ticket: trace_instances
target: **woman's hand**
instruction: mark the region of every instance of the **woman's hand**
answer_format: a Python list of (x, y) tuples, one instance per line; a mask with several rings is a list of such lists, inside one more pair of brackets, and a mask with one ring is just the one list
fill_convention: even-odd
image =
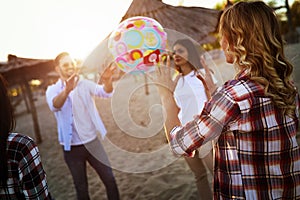
[[(162, 64), (156, 67), (156, 80), (154, 80), (156, 85), (158, 89), (162, 104), (166, 112), (165, 113), (165, 123), (164, 121), (166, 136), (169, 142), (171, 138), (171, 137), (169, 133), (175, 126), (177, 126), (181, 125), (179, 120), (178, 117), (179, 109), (174, 99), (173, 93), (180, 75), (175, 78), (177, 79), (173, 80), (172, 81), (172, 77), (174, 70), (170, 65), (170, 56), (167, 56), (166, 65)], [(160, 61), (161, 61), (161, 56), (159, 60)]]
[[(174, 73), (174, 69), (170, 66), (170, 56), (167, 56), (166, 60), (166, 64), (161, 64), (157, 67), (156, 68), (156, 78), (155, 83), (158, 88), (160, 96), (163, 96), (169, 94), (173, 94), (174, 91), (179, 78), (182, 75), (178, 75), (174, 81), (172, 78)], [(161, 61), (161, 56), (159, 60), (160, 61)], [(158, 62), (161, 63), (163, 63), (162, 62)]]
[(208, 87), (209, 91), (210, 94), (214, 94), (213, 93), (216, 89), (217, 87), (213, 80), (212, 73), (213, 75), (213, 71), (207, 66), (206, 61), (204, 56), (203, 54), (200, 58), (200, 61), (205, 70), (204, 79)]

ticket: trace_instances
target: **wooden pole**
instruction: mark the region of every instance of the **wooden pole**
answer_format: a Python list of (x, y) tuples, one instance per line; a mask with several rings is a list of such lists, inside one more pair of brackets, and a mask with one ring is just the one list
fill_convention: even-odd
[(145, 94), (148, 95), (149, 94), (148, 83), (147, 75), (145, 74), (144, 73), (145, 87)]
[(32, 117), (34, 130), (35, 139), (37, 144), (41, 143), (42, 141), (38, 120), (37, 113), (33, 98), (32, 91), (28, 82), (25, 77), (23, 80), (23, 82), (26, 92), (27, 97), (28, 97), (30, 109)]
[(25, 87), (24, 84), (20, 83), (21, 93), (21, 95), (25, 103), (27, 113), (30, 113), (30, 111), (31, 113), (29, 104), (28, 99), (26, 93), (26, 89), (23, 87)]

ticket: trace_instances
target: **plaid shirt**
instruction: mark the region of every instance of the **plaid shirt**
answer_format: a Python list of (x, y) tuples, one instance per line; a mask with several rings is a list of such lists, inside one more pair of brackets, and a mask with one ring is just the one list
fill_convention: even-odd
[(15, 133), (11, 133), (8, 138), (7, 153), (8, 151), (8, 176), (7, 187), (0, 186), (0, 200), (9, 199), (33, 199), (37, 200), (48, 199), (52, 199), (48, 189), (45, 172), (43, 169), (38, 149), (36, 145), (31, 138)]
[(297, 107), (296, 116), (292, 118), (286, 116), (282, 116), (274, 106), (270, 98), (264, 96), (264, 88), (249, 79), (242, 74), (238, 79), (227, 82), (212, 98), (205, 106), (202, 113), (184, 127), (175, 127), (171, 132), (171, 138), (170, 145), (173, 152), (178, 155), (188, 155), (195, 149), (207, 141), (216, 139), (215, 149), (214, 190), (214, 199), (260, 199), (264, 200), (273, 199), (300, 199), (300, 153), (296, 138), (298, 123), (299, 95), (297, 95), (296, 102)]

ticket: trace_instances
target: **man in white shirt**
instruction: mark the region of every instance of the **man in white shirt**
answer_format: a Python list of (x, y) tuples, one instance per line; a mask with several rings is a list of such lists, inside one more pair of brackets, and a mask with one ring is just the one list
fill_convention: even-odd
[(60, 143), (63, 147), (64, 159), (69, 168), (72, 175), (78, 200), (89, 199), (88, 186), (86, 171), (86, 160), (94, 168), (106, 187), (108, 199), (119, 199), (119, 192), (117, 186), (110, 164), (109, 160), (103, 147), (97, 135), (99, 131), (103, 139), (106, 134), (106, 129), (99, 115), (92, 96), (107, 98), (112, 96), (113, 92), (112, 77), (114, 69), (110, 67), (105, 70), (101, 77), (102, 86), (89, 80), (80, 80), (76, 67), (73, 60), (67, 52), (63, 52), (58, 55), (55, 60), (56, 70), (60, 74), (60, 79), (54, 84), (49, 86), (46, 91), (46, 97), (50, 110), (53, 111), (57, 121), (58, 131), (58, 138)]

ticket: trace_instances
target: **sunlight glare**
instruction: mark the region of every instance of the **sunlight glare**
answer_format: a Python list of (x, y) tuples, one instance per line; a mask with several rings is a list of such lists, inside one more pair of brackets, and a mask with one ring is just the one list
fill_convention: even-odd
[(118, 24), (130, 5), (131, 0), (114, 0), (108, 1), (88, 0), (84, 1), (76, 0), (53, 1), (49, 0), (43, 1), (36, 0), (20, 1), (14, 0), (8, 1), (0, 0), (0, 5), (2, 9), (0, 16), (0, 23), (2, 26), (0, 42), (1, 46), (0, 51), (0, 61), (7, 61), (7, 54), (13, 54), (19, 57), (47, 59), (53, 59), (56, 55), (62, 51), (67, 51), (75, 57), (82, 59), (88, 55)]

